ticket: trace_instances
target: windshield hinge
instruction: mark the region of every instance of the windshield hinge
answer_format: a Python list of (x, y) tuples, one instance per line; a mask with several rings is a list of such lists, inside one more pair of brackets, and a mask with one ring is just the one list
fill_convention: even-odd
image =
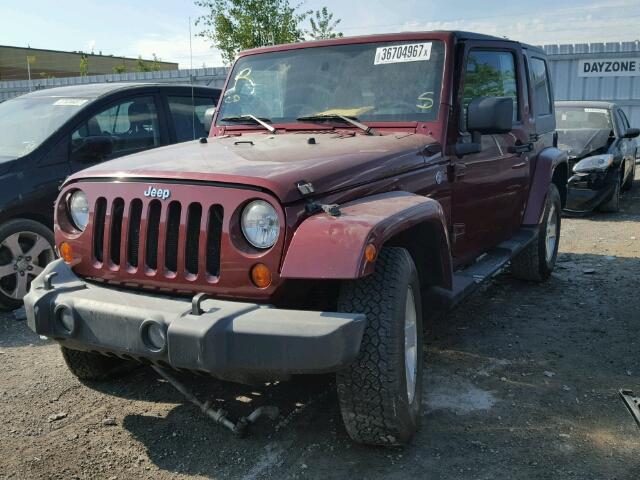
[(304, 180), (302, 180), (298, 182), (297, 181), (296, 186), (300, 193), (304, 196), (309, 195), (314, 193), (314, 188), (311, 182), (308, 182)]

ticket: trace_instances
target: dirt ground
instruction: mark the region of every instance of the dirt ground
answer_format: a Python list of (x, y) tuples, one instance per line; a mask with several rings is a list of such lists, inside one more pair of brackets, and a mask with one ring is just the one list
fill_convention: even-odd
[(516, 281), (505, 271), (430, 329), (426, 345), (425, 410), (422, 428), (412, 445), (403, 449), (368, 448), (351, 443), (342, 427), (331, 377), (311, 378), (254, 389), (188, 375), (179, 377), (203, 398), (218, 400), (234, 415), (245, 415), (258, 405), (277, 405), (283, 414), (279, 420), (260, 422), (247, 439), (238, 439), (209, 420), (148, 368), (139, 369), (123, 380), (90, 388), (77, 381), (66, 369), (57, 346), (32, 334), (18, 312), (0, 317), (0, 478), (33, 479), (45, 478), (156, 479), (180, 478), (251, 479), (359, 478), (498, 479), (640, 479), (640, 432), (618, 396), (618, 388), (640, 389), (640, 181), (633, 190), (625, 195), (620, 214), (595, 214), (583, 219), (564, 219), (557, 271), (546, 285), (537, 285)]

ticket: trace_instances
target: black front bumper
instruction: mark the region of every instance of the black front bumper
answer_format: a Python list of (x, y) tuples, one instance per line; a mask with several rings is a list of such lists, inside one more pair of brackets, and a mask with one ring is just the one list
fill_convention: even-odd
[[(364, 314), (284, 310), (256, 304), (206, 299), (196, 305), (187, 299), (160, 296), (124, 290), (88, 283), (76, 276), (61, 259), (49, 264), (32, 283), (31, 290), (25, 298), (28, 325), (34, 332), (54, 339), (70, 349), (96, 352), (144, 362), (210, 373), (215, 375), (320, 373), (336, 371), (349, 365), (358, 354), (366, 322)], [(148, 338), (151, 326), (164, 335), (165, 342), (162, 348)], [(72, 321), (65, 326), (59, 317), (65, 308)]]
[(608, 171), (599, 173), (579, 174), (575, 174), (568, 180), (567, 191), (567, 201), (564, 210), (570, 213), (584, 213), (591, 212), (603, 203), (609, 200), (614, 191), (616, 178), (619, 173), (616, 169), (609, 169)]

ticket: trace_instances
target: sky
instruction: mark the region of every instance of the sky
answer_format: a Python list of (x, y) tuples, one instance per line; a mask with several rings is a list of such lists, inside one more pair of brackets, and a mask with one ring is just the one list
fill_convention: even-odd
[[(533, 44), (578, 43), (629, 41), (640, 39), (640, 0), (447, 0), (443, 1), (423, 0), (301, 0), (301, 8), (315, 10), (325, 6), (341, 21), (338, 30), (348, 36), (401, 31), (458, 29), (503, 36)], [(0, 45), (7, 45), (71, 51), (79, 50), (121, 56), (150, 58), (154, 54), (166, 61), (178, 62), (181, 68), (222, 66), (221, 56), (206, 40), (196, 35), (202, 29), (193, 23), (205, 11), (190, 0), (84, 0), (80, 1), (22, 0), (0, 0)], [(189, 33), (191, 17), (192, 59), (189, 53)]]

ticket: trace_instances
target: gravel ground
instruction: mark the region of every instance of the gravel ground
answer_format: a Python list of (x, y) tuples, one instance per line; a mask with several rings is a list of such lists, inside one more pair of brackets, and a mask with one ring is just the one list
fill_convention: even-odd
[(425, 409), (423, 426), (412, 445), (403, 449), (368, 448), (350, 443), (342, 427), (331, 377), (309, 378), (255, 389), (187, 375), (179, 377), (202, 397), (219, 401), (234, 415), (245, 415), (259, 405), (277, 405), (283, 414), (279, 420), (260, 422), (247, 439), (238, 439), (208, 420), (150, 369), (141, 368), (122, 380), (108, 384), (84, 386), (67, 371), (56, 344), (41, 340), (27, 328), (20, 311), (0, 316), (0, 478), (32, 479), (47, 478), (153, 479), (182, 478), (256, 479), (305, 478), (552, 479), (640, 479), (640, 432), (617, 395), (623, 386), (640, 392), (640, 298), (636, 291), (640, 274), (640, 182), (624, 196), (620, 214), (595, 214), (585, 218), (564, 219), (558, 267), (548, 284), (536, 285), (516, 281), (505, 271), (454, 311), (430, 327), (426, 348)]

